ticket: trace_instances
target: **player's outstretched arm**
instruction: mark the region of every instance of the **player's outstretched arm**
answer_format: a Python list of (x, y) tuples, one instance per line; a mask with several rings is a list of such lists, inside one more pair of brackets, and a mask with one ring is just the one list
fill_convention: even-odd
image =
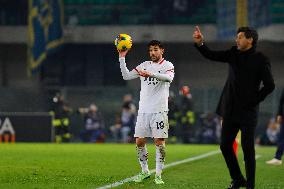
[(211, 60), (223, 62), (228, 62), (229, 56), (229, 50), (225, 51), (214, 51), (208, 48), (204, 43), (204, 38), (202, 33), (199, 27), (197, 25), (193, 33), (193, 40), (195, 44), (195, 46), (200, 53), (206, 58), (210, 59)]
[(118, 51), (119, 55), (119, 59), (121, 72), (124, 80), (129, 80), (134, 79), (139, 77), (139, 75), (137, 71), (135, 69), (131, 71), (130, 72), (126, 66), (125, 58), (128, 52), (128, 50), (125, 51)]
[(174, 75), (175, 74), (167, 74), (155, 73), (157, 74), (153, 74), (153, 78), (154, 77), (160, 80), (160, 81), (169, 82), (171, 83), (173, 81)]
[(166, 73), (151, 73), (147, 71), (143, 70), (139, 71), (139, 75), (143, 77), (151, 77), (159, 79), (161, 81), (168, 82), (172, 82), (174, 77), (174, 68), (171, 69), (166, 71)]

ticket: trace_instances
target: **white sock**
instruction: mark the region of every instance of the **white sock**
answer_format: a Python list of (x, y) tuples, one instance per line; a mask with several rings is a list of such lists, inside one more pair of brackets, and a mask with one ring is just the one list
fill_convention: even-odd
[(156, 175), (159, 176), (161, 175), (162, 171), (163, 167), (164, 169), (165, 155), (166, 155), (165, 146), (164, 144), (160, 145), (156, 145)]
[(148, 163), (148, 154), (147, 150), (146, 145), (144, 147), (140, 147), (136, 146), (137, 152), (137, 154), (138, 160), (141, 166), (142, 171), (145, 172), (149, 172)]

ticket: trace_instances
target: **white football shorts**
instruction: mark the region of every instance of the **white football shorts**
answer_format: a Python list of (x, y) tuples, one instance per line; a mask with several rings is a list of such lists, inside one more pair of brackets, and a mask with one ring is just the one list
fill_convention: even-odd
[(163, 112), (159, 113), (138, 113), (137, 120), (135, 128), (135, 132), (134, 137), (145, 138), (145, 137), (156, 138), (168, 138), (168, 131), (169, 127), (168, 120), (168, 112)]

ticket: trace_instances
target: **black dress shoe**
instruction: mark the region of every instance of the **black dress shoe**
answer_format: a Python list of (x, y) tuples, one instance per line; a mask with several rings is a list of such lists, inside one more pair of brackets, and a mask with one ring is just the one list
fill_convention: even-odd
[(241, 187), (246, 187), (246, 180), (244, 179), (240, 179), (242, 180), (233, 180), (229, 186), (228, 189), (239, 189)]

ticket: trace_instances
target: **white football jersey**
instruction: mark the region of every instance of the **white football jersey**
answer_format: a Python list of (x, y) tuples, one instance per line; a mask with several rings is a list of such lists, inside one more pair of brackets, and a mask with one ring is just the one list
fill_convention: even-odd
[[(122, 73), (124, 79), (128, 80), (140, 77), (141, 85), (139, 108), (138, 113), (157, 113), (161, 112), (168, 111), (168, 102), (170, 82), (174, 79), (174, 67), (172, 63), (163, 59), (159, 63), (155, 63), (151, 61), (146, 61), (142, 63), (130, 72), (128, 70), (126, 67), (125, 58), (120, 58), (120, 65)], [(141, 70), (145, 70), (155, 75), (152, 77), (142, 77), (137, 73)]]

